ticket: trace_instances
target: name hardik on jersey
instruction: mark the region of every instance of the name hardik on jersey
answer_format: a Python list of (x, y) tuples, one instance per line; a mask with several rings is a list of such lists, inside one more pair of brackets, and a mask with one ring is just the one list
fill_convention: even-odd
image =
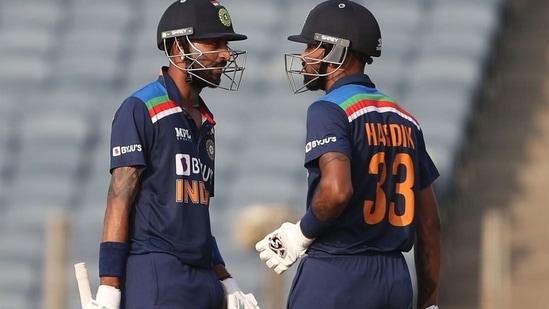
[(309, 206), (320, 179), (319, 170), (315, 162), (325, 152), (341, 152), (350, 158), (354, 193), (345, 210), (330, 228), (318, 237), (308, 250), (326, 252), (332, 254), (363, 254), (369, 252), (388, 252), (409, 251), (413, 245), (415, 229), (415, 215), (419, 191), (428, 186), (439, 176), (438, 172), (426, 150), (422, 131), (417, 121), (391, 98), (378, 91), (368, 77), (362, 74), (347, 77), (338, 81), (326, 95), (309, 106), (307, 113), (307, 131), (305, 151), (305, 165), (308, 169), (308, 181), (307, 208)]
[(211, 232), (209, 210), (209, 200), (213, 196), (215, 141), (213, 116), (200, 99), (200, 108), (204, 120), (199, 131), (190, 116), (185, 114), (177, 101), (179, 97), (174, 83), (165, 72), (157, 81), (151, 83), (134, 93), (121, 104), (113, 119), (111, 139), (111, 169), (126, 166), (138, 166), (140, 170), (140, 190), (131, 211), (129, 236), (131, 248), (130, 254), (141, 254), (151, 252), (163, 252), (177, 256), (186, 264), (210, 268), (212, 263)]

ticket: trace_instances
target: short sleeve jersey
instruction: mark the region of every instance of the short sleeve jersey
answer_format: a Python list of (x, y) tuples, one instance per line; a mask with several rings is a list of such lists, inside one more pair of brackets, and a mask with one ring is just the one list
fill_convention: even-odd
[(343, 78), (337, 81), (327, 94), (309, 106), (307, 113), (307, 124), (305, 154), (305, 166), (308, 170), (308, 182), (307, 205), (308, 208), (319, 183), (320, 177), (317, 159), (323, 154), (329, 152), (339, 152), (344, 154), (350, 159), (352, 181), (354, 192), (345, 210), (330, 228), (317, 237), (309, 250), (317, 250), (333, 254), (362, 254), (370, 252), (388, 252), (409, 251), (412, 247), (415, 235), (415, 215), (417, 210), (419, 190), (429, 186), (440, 175), (426, 150), (423, 134), (418, 121), (388, 96), (377, 90), (367, 75), (360, 74)]
[(209, 211), (209, 200), (213, 196), (214, 182), (214, 165), (215, 145), (213, 116), (200, 98), (200, 108), (203, 121), (200, 130), (181, 107), (178, 92), (173, 82), (163, 68), (160, 77), (125, 99), (115, 114), (112, 124), (111, 139), (111, 171), (117, 167), (134, 166), (139, 167), (139, 178), (140, 188), (130, 214), (129, 240), (131, 249), (130, 254), (140, 254), (152, 252), (163, 252), (177, 256), (186, 264), (210, 268), (212, 264), (211, 230)]

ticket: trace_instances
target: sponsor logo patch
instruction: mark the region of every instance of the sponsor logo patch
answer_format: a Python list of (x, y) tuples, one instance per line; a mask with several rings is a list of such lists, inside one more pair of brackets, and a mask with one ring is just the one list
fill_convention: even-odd
[(190, 141), (192, 140), (192, 137), (188, 129), (180, 128), (175, 128), (176, 138), (177, 140)]
[(314, 140), (307, 143), (306, 142), (305, 148), (305, 152), (307, 153), (319, 146), (322, 146), (327, 144), (332, 143), (337, 141), (337, 138), (334, 136), (330, 136), (319, 140)]
[(191, 175), (190, 174), (191, 169), (190, 168), (191, 164), (190, 155), (186, 154), (176, 154), (175, 158), (176, 162), (176, 175), (187, 176)]
[(176, 154), (175, 157), (176, 175), (181, 176), (189, 176), (192, 174), (200, 174), (203, 181), (209, 181), (213, 176), (213, 170), (209, 167), (201, 162), (199, 158), (192, 157), (188, 154)]
[(142, 150), (142, 146), (139, 144), (133, 144), (135, 145), (120, 146), (116, 146), (112, 148), (112, 156), (115, 157), (134, 152), (141, 152)]
[(281, 239), (278, 234), (275, 234), (270, 237), (269, 238), (269, 248), (274, 252), (281, 258), (285, 258), (286, 250), (284, 243)]

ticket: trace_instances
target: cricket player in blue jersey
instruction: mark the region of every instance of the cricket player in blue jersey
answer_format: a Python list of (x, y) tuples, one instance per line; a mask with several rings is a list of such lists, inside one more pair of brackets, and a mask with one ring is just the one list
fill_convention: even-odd
[[(368, 9), (354, 2), (343, 0), (329, 0), (319, 4), (309, 12), (300, 34), (290, 36), (288, 40), (306, 44), (305, 50), (300, 54), (285, 54), (286, 68), (294, 93), (310, 90), (323, 90), (326, 94), (310, 105), (307, 111), (305, 155), (305, 166), (308, 172), (307, 211), (297, 223), (285, 223), (256, 244), (261, 259), (278, 274), (284, 272), (302, 256), (288, 298), (287, 308), (294, 309), (314, 308), (319, 309), (414, 309), (413, 286), (409, 270), (403, 254), (414, 247), (418, 289), (417, 308), (437, 308), (437, 299), (440, 265), (440, 223), (438, 207), (432, 185), (439, 174), (427, 152), (422, 130), (417, 120), (400, 106), (390, 97), (379, 91), (364, 71), (366, 65), (381, 54), (381, 32), (374, 16)], [(303, 76), (303, 87), (297, 87), (294, 76)]]
[(99, 269), (100, 283), (94, 304), (88, 308), (119, 309), (172, 309), (176, 308), (195, 309), (259, 309), (253, 295), (244, 293), (228, 272), (211, 230), (209, 211), (210, 200), (214, 195), (214, 160), (215, 156), (214, 117), (200, 96), (202, 89), (207, 87), (237, 90), (244, 68), (246, 52), (228, 48), (228, 42), (247, 39), (245, 35), (235, 33), (230, 16), (226, 8), (215, 0), (177, 0), (166, 9), (159, 22), (157, 32), (157, 47), (166, 54), (170, 66), (162, 68), (158, 79), (138, 90), (122, 102), (113, 119), (111, 137), (111, 180), (108, 192), (102, 239), (99, 252)]

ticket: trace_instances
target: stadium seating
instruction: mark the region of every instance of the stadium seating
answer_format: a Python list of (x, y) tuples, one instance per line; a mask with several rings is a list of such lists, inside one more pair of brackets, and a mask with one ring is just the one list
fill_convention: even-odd
[[(167, 63), (165, 57), (155, 46), (157, 21), (171, 0), (93, 0), (3, 0), (0, 4), (0, 115), (0, 300), (4, 308), (40, 308), (42, 304), (43, 257), (45, 228), (52, 215), (63, 212), (69, 220), (67, 280), (67, 308), (77, 308), (79, 304), (72, 268), (73, 263), (84, 261), (88, 264), (93, 291), (97, 286), (97, 255), (109, 176), (109, 133), (112, 116), (117, 107), (128, 94), (157, 77), (160, 66)], [(264, 269), (255, 253), (237, 246), (232, 235), (234, 218), (251, 204), (266, 202), (286, 203), (299, 214), (305, 207), (306, 174), (303, 166), (304, 117), (307, 105), (321, 94), (317, 93), (292, 94), (284, 70), (283, 53), (300, 53), (303, 46), (287, 41), (286, 36), (299, 32), (306, 14), (317, 1), (308, 0), (240, 1), (226, 0), (237, 31), (248, 35), (248, 40), (231, 44), (232, 48), (249, 50), (247, 66), (239, 93), (207, 89), (202, 94), (217, 118), (217, 165), (216, 190), (211, 207), (213, 227), (229, 267), (244, 289), (262, 295), (256, 273)], [(386, 0), (382, 1), (362, 0), (373, 11), (381, 25), (384, 45), (383, 54), (366, 71), (382, 91), (392, 96), (418, 118), (423, 127), (428, 147), (442, 174), (437, 186), (442, 202), (451, 189), (453, 168), (459, 155), (480, 82), (499, 26), (502, 0)]]

